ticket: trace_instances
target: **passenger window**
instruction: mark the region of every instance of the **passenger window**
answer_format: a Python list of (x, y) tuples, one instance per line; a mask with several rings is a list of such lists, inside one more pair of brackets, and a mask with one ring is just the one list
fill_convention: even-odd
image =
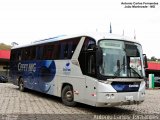
[(29, 60), (30, 56), (30, 49), (29, 48), (25, 48), (21, 51), (23, 52), (22, 56), (22, 60)]
[(36, 56), (37, 60), (42, 60), (43, 52), (43, 46), (41, 45), (42, 46), (38, 46), (36, 49)]
[(60, 59), (67, 59), (68, 51), (68, 45), (66, 41), (62, 41), (61, 44), (61, 50), (60, 55)]
[(52, 43), (54, 44), (53, 49), (54, 47), (52, 57), (53, 61), (54, 59), (56, 59), (54, 60), (59, 59), (60, 55), (60, 44), (58, 42), (54, 42), (56, 43)]
[(85, 40), (85, 41), (83, 45), (82, 51), (93, 50), (94, 48), (95, 46), (96, 48), (96, 43), (94, 39), (87, 37)]
[(74, 38), (70, 40), (69, 45), (69, 58), (73, 58), (72, 57), (76, 49), (81, 37), (77, 37), (79, 38)]
[(17, 60), (16, 58), (16, 60), (21, 61), (22, 59), (22, 53), (21, 55), (22, 49), (19, 49), (15, 52), (17, 52), (16, 55)]
[(73, 41), (69, 41), (68, 44), (68, 57), (70, 60), (73, 54), (75, 49), (73, 48), (74, 46), (73, 45)]
[(54, 46), (52, 45), (48, 45), (50, 44), (44, 46), (43, 55), (43, 59), (50, 60), (52, 59), (53, 52), (54, 50)]
[(31, 47), (30, 50), (30, 60), (35, 60), (36, 56), (36, 47), (34, 46), (35, 47)]
[(60, 59), (71, 59), (78, 44), (80, 40), (80, 36), (79, 38), (74, 38), (66, 40), (60, 42), (61, 47), (60, 54)]

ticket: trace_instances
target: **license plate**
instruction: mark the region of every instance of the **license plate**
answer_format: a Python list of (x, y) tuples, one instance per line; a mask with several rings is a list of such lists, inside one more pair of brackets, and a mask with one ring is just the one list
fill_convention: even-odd
[(126, 96), (126, 100), (129, 101), (133, 101), (133, 96)]

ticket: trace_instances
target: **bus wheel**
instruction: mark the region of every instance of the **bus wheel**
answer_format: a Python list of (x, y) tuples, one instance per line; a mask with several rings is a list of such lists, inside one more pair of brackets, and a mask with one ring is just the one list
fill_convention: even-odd
[(62, 102), (66, 105), (72, 107), (76, 105), (76, 102), (74, 102), (74, 97), (73, 90), (71, 86), (68, 85), (64, 87), (62, 91), (62, 97), (61, 95), (62, 99)]
[(19, 89), (22, 93), (23, 92), (25, 91), (23, 78), (20, 78), (19, 83)]

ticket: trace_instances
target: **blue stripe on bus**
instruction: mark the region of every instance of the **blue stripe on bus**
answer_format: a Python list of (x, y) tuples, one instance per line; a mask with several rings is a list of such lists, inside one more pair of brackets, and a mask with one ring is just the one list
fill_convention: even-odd
[(31, 89), (39, 91), (46, 93), (50, 90), (51, 86), (51, 81), (53, 81), (56, 73), (56, 66), (54, 61), (52, 60), (38, 60), (34, 61), (24, 61), (26, 62), (22, 61), (17, 63), (14, 63), (17, 69), (14, 73), (17, 77), (22, 76), (24, 80), (24, 83), (25, 87)]
[(38, 73), (38, 85), (41, 91), (44, 92), (48, 92), (51, 87), (50, 81), (51, 83), (52, 79), (53, 81), (56, 73), (56, 69), (55, 62), (51, 60), (47, 60), (39, 62), (39, 66), (38, 64), (39, 69), (37, 69)]

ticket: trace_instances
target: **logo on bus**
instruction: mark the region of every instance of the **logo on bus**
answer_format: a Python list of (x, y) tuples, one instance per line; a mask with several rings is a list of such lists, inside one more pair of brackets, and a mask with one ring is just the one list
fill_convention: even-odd
[(139, 87), (139, 85), (129, 85), (130, 88), (135, 87)]
[(70, 63), (68, 63), (70, 62), (66, 63), (65, 68), (64, 66), (63, 71), (68, 72), (72, 71), (71, 70)]
[(24, 71), (31, 72), (35, 72), (36, 70), (36, 63), (32, 63), (26, 64), (18, 63), (18, 71)]

